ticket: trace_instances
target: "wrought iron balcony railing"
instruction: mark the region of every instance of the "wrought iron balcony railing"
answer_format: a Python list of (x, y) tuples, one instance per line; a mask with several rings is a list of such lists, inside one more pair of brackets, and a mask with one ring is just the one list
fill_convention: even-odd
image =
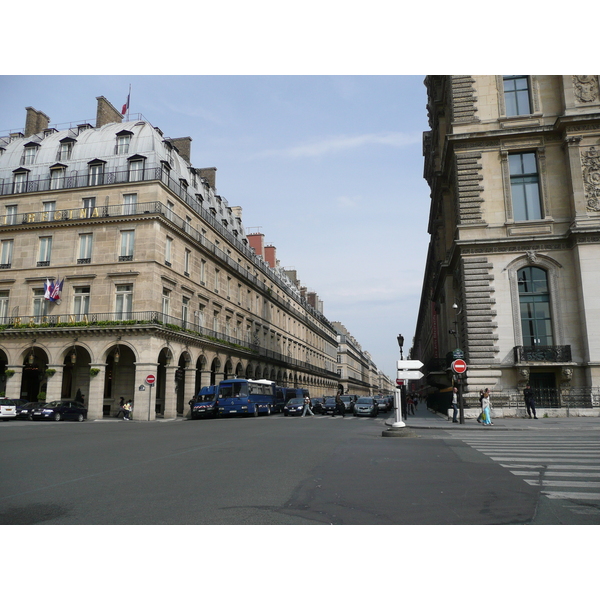
[(540, 362), (567, 363), (572, 361), (570, 344), (562, 346), (518, 346), (514, 347), (514, 357), (515, 363)]

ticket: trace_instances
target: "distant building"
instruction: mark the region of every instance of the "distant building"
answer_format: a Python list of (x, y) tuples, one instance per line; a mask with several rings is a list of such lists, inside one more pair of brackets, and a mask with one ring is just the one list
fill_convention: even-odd
[[(83, 392), (90, 419), (116, 413), (120, 395), (135, 402), (134, 418), (143, 420), (187, 414), (189, 400), (202, 387), (230, 376), (271, 379), (282, 385), (306, 387), (315, 395), (332, 394), (337, 388), (337, 333), (330, 322), (306, 299), (276, 263), (274, 248), (255, 253), (244, 230), (241, 207), (232, 207), (216, 190), (216, 169), (191, 166), (191, 137), (169, 138), (140, 116), (128, 122), (104, 97), (98, 97), (96, 124), (80, 123), (53, 128), (47, 115), (29, 106), (24, 130), (0, 136), (0, 383), (6, 396), (35, 400), (41, 392), (49, 400), (74, 397)], [(59, 302), (48, 298), (51, 286), (62, 284)], [(148, 375), (157, 377), (152, 390), (145, 381)]]
[(517, 399), (528, 382), (548, 402), (563, 405), (573, 394), (588, 395), (600, 386), (600, 209), (600, 93), (598, 76), (522, 76), (427, 76), (426, 81), (430, 130), (424, 134), (425, 177), (432, 191), (428, 231), (431, 236), (412, 356), (424, 362), (429, 391), (449, 386), (448, 369), (458, 346), (468, 364), (466, 396), (476, 398), (480, 388), (490, 387), (497, 402)]

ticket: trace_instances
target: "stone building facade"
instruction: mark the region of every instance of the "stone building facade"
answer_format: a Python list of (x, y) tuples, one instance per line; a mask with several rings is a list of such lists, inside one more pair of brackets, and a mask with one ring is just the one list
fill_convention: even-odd
[(426, 81), (430, 130), (423, 135), (424, 175), (432, 191), (429, 224), (430, 241), (412, 357), (424, 362), (430, 391), (449, 386), (449, 362), (462, 352), (468, 364), (465, 392), (467, 397), (477, 398), (478, 390), (489, 386), (497, 400), (520, 396), (526, 383), (561, 406), (573, 391), (600, 387), (600, 282), (597, 265), (600, 258), (600, 100), (598, 76), (562, 76), (427, 76)]
[[(83, 394), (90, 419), (116, 413), (120, 396), (134, 401), (134, 419), (146, 420), (187, 414), (189, 400), (202, 387), (232, 376), (272, 379), (281, 385), (308, 388), (313, 395), (334, 394), (339, 380), (336, 369), (337, 334), (330, 322), (307, 302), (280, 267), (273, 267), (250, 247), (242, 221), (242, 211), (216, 192), (216, 168), (194, 168), (190, 162), (191, 137), (169, 138), (141, 117), (127, 121), (104, 97), (98, 97), (97, 123), (71, 124), (59, 130), (50, 126), (47, 115), (28, 106), (25, 133), (16, 130), (0, 137), (0, 383), (6, 396), (34, 400), (42, 393), (48, 402)], [(58, 301), (46, 298), (48, 286), (63, 283)], [(156, 377), (153, 387), (146, 383), (147, 375)]]

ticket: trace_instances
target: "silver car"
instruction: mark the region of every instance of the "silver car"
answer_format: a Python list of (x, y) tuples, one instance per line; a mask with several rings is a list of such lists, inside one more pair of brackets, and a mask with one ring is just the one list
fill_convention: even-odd
[(355, 416), (360, 416), (364, 415), (374, 417), (378, 415), (378, 406), (373, 397), (359, 397), (354, 406), (353, 412)]

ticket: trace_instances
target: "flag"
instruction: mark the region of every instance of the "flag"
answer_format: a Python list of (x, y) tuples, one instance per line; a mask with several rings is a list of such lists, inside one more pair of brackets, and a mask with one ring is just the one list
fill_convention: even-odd
[(124, 115), (128, 112), (129, 108), (130, 98), (130, 90), (128, 95), (126, 103), (123, 105), (122, 109), (121, 114)]
[(44, 285), (44, 298), (48, 300), (51, 300), (52, 293), (54, 288), (54, 284), (49, 281), (49, 279), (47, 279), (45, 284)]
[(56, 301), (60, 299), (64, 282), (64, 278), (59, 284), (59, 280), (57, 277), (56, 284), (54, 284), (50, 299), (52, 301)]

